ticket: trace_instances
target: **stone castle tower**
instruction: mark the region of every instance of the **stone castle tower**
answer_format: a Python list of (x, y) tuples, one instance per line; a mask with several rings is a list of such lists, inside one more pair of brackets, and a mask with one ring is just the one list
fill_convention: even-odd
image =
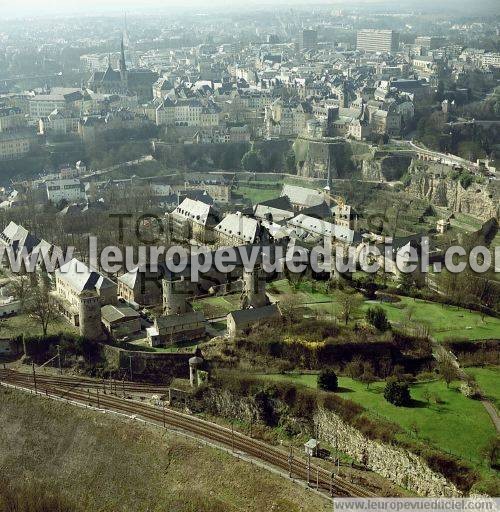
[(182, 314), (191, 311), (191, 308), (187, 300), (190, 295), (190, 283), (182, 277), (179, 280), (171, 276), (162, 280), (163, 298), (163, 309), (164, 315), (173, 315)]
[(101, 307), (99, 295), (94, 291), (85, 291), (80, 295), (79, 314), (79, 325), (80, 335), (89, 339), (98, 339), (102, 337), (101, 318)]
[(243, 309), (252, 307), (256, 308), (268, 305), (269, 304), (269, 300), (265, 292), (266, 286), (265, 273), (261, 267), (256, 267), (251, 270), (244, 269), (243, 274), (243, 287), (241, 305)]

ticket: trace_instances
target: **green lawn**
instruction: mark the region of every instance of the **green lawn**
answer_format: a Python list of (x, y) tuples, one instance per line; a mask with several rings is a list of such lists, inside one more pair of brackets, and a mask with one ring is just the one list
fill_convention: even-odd
[(476, 367), (466, 368), (467, 373), (475, 377), (476, 381), (486, 397), (492, 401), (500, 411), (500, 367), (493, 367)]
[(240, 303), (241, 299), (240, 294), (230, 294), (232, 295), (210, 297), (193, 301), (193, 308), (198, 311), (199, 310), (203, 311), (206, 318), (215, 318), (222, 317), (233, 311), (240, 309)]
[[(385, 310), (390, 321), (396, 327), (407, 321), (407, 315), (411, 311), (411, 323), (416, 324), (426, 323), (429, 327), (432, 335), (436, 340), (441, 341), (448, 339), (465, 339), (469, 340), (492, 339), (500, 339), (500, 319), (493, 317), (487, 316), (482, 319), (479, 313), (461, 308), (405, 297), (400, 297), (400, 301), (392, 303), (377, 301), (366, 301), (356, 316), (356, 320), (363, 319), (365, 310), (377, 303)], [(308, 304), (309, 309), (322, 312), (329, 315), (336, 315), (338, 311), (338, 303), (336, 302), (337, 290), (327, 291), (325, 287), (325, 283), (319, 282), (304, 281), (299, 284), (296, 289), (285, 279), (274, 282), (267, 287), (267, 292), (279, 301), (288, 295), (296, 298), (300, 304)]]
[(455, 218), (450, 221), (451, 225), (456, 228), (462, 231), (471, 232), (477, 231), (482, 227), (483, 222), (475, 217), (464, 213), (455, 213), (454, 216)]
[(257, 188), (246, 185), (238, 186), (236, 190), (237, 193), (243, 195), (243, 197), (247, 199), (254, 205), (258, 203), (279, 197), (281, 188), (281, 186), (277, 186), (273, 184), (269, 184), (268, 188)]
[[(26, 336), (41, 336), (43, 332), (40, 324), (26, 314), (22, 314), (2, 319), (0, 326), (0, 335), (6, 337), (15, 337), (23, 334)], [(61, 317), (48, 324), (47, 334), (49, 335), (58, 334), (59, 332), (77, 334), (79, 330)]]
[[(397, 407), (387, 402), (383, 396), (384, 382), (373, 383), (367, 391), (366, 385), (347, 377), (339, 377), (340, 396), (354, 401), (362, 405), (374, 415), (383, 417), (401, 426), (411, 436), (416, 436), (413, 432), (416, 426), (417, 437), (439, 448), (476, 463), (482, 463), (481, 449), (495, 433), (492, 422), (481, 403), (467, 398), (458, 391), (456, 382), (448, 388), (441, 380), (427, 383), (418, 383), (411, 386), (411, 395), (414, 401), (414, 407)], [(316, 374), (273, 374), (261, 376), (269, 380), (290, 382), (316, 388)], [(425, 388), (433, 395), (437, 395), (443, 403), (437, 405), (432, 401), (428, 405), (423, 396)]]
[(462, 338), (470, 340), (489, 339), (500, 339), (500, 319), (487, 316), (482, 321), (480, 313), (472, 312), (465, 309), (405, 297), (401, 297), (401, 302), (391, 303), (376, 301), (367, 301), (364, 307), (368, 308), (370, 304), (379, 304), (386, 312), (389, 319), (393, 324), (398, 325), (404, 321), (409, 308), (413, 310), (412, 322), (419, 322), (429, 324), (432, 336), (439, 341), (454, 337), (458, 339)]
[(326, 302), (335, 300), (336, 289), (331, 292), (327, 291), (323, 282), (305, 281), (301, 282), (295, 289), (288, 280), (285, 279), (276, 281), (269, 285), (266, 291), (278, 299), (285, 295), (292, 295), (298, 298), (301, 304), (306, 304)]

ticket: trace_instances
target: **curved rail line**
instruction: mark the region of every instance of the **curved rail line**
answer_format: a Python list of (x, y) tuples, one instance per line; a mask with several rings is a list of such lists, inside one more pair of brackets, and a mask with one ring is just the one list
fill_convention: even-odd
[[(51, 377), (36, 375), (38, 393), (50, 396), (61, 397), (88, 405), (89, 399), (94, 407), (98, 404), (100, 408), (128, 414), (150, 420), (158, 424), (172, 427), (218, 443), (235, 451), (241, 452), (291, 474), (294, 478), (307, 481), (312, 487), (338, 497), (365, 497), (376, 496), (373, 493), (336, 475), (332, 479), (332, 473), (318, 466), (309, 466), (307, 461), (295, 456), (290, 457), (279, 449), (217, 424), (167, 408), (162, 408), (124, 399), (107, 393), (99, 393), (98, 399), (97, 391), (103, 384), (89, 379), (81, 380), (70, 377)], [(35, 389), (33, 377), (28, 374), (9, 371), (0, 371), (0, 381), (31, 390)], [(144, 390), (143, 386), (128, 382), (126, 388), (133, 391)]]
[[(110, 389), (114, 388), (118, 391), (124, 390), (129, 392), (153, 394), (164, 394), (168, 391), (168, 387), (164, 385), (158, 385), (147, 383), (129, 381), (121, 379), (102, 379), (85, 377), (61, 376), (57, 376), (36, 373), (37, 381), (60, 386), (62, 385), (73, 386), (77, 384), (93, 389), (97, 388), (102, 389)], [(19, 372), (9, 369), (0, 369), (0, 380), (14, 373), (20, 376), (25, 376), (29, 381), (33, 381), (32, 373), (28, 372)]]

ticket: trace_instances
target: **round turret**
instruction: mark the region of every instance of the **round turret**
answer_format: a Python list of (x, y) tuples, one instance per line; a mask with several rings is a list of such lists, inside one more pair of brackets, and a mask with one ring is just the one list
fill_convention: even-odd
[(198, 379), (198, 371), (202, 368), (204, 364), (204, 360), (201, 356), (201, 352), (198, 354), (196, 354), (192, 357), (189, 360), (190, 385), (195, 388), (199, 384)]
[(244, 269), (243, 274), (243, 289), (242, 306), (243, 308), (256, 307), (261, 307), (269, 304), (268, 298), (265, 292), (266, 284), (264, 273), (261, 268), (258, 267), (252, 270), (248, 270)]
[(88, 339), (98, 339), (102, 336), (101, 321), (101, 309), (100, 298), (96, 292), (85, 291), (80, 294), (79, 315), (79, 325), (80, 335)]
[(187, 296), (188, 297), (186, 280), (182, 279), (175, 280), (172, 278), (167, 278), (163, 280), (163, 306), (165, 315), (174, 315), (186, 313), (188, 310)]

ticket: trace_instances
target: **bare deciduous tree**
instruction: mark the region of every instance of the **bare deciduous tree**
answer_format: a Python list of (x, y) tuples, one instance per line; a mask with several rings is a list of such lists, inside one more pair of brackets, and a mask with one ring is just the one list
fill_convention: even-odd
[(365, 362), (363, 366), (363, 372), (360, 377), (360, 381), (365, 384), (366, 384), (366, 388), (369, 389), (370, 385), (371, 384), (377, 380), (377, 379), (374, 372), (373, 365), (369, 362)]
[(41, 326), (44, 338), (47, 334), (48, 327), (58, 316), (55, 300), (51, 297), (48, 285), (44, 282), (34, 285), (29, 288), (29, 296), (26, 302), (25, 309), (28, 314), (32, 318)]
[(440, 374), (442, 378), (446, 383), (448, 388), (453, 380), (457, 379), (458, 375), (458, 371), (456, 367), (450, 358), (447, 357), (442, 359), (439, 363), (438, 369)]
[(353, 293), (341, 292), (339, 296), (338, 300), (340, 308), (339, 315), (339, 319), (344, 321), (345, 325), (347, 325), (350, 319), (354, 316), (361, 306), (362, 300), (357, 293)]
[(25, 310), (26, 303), (28, 298), (30, 294), (31, 283), (30, 278), (26, 275), (18, 275), (13, 279), (9, 285), (13, 295), (15, 299), (19, 301), (20, 305), (20, 310), (21, 312)]

